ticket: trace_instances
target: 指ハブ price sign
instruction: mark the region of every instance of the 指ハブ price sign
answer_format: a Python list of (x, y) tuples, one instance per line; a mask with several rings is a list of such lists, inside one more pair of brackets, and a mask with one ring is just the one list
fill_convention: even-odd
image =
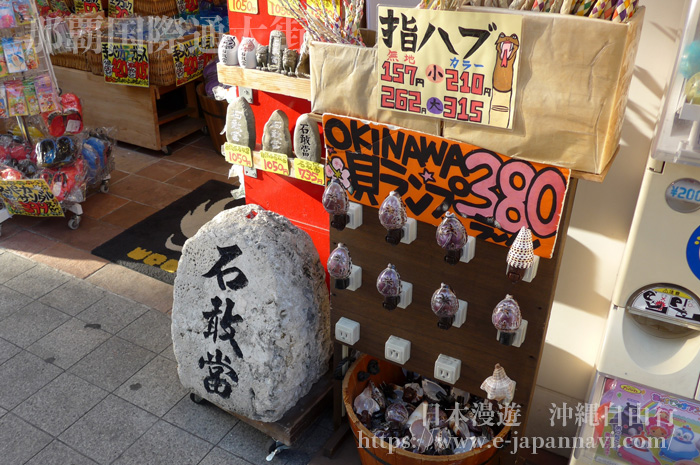
[(229, 11), (233, 12), (253, 14), (258, 14), (258, 0), (228, 0), (228, 7)]
[(287, 155), (284, 154), (266, 151), (260, 151), (260, 157), (263, 162), (263, 166), (260, 168), (266, 171), (287, 176), (289, 176), (289, 163)]
[(176, 78), (176, 85), (179, 86), (199, 77), (202, 76), (205, 63), (205, 58), (203, 55), (199, 40), (193, 38), (184, 42), (174, 44), (173, 49), (173, 59)]
[(324, 165), (307, 160), (296, 158), (293, 164), (294, 177), (298, 179), (320, 185), (325, 185), (325, 180)]
[(456, 121), (461, 121), (504, 128), (512, 128), (519, 64), (519, 50), (522, 37), (522, 16), (507, 14), (411, 9), (379, 6), (377, 66), (380, 108)]
[(253, 158), (252, 153), (249, 147), (237, 145), (227, 142), (224, 145), (224, 155), (227, 162), (233, 164), (240, 165), (251, 168), (253, 167)]
[(0, 180), (0, 198), (4, 204), (9, 214), (40, 217), (63, 217), (64, 214), (60, 205), (51, 191), (45, 180), (41, 179), (39, 180)]
[(134, 86), (145, 87), (149, 87), (149, 65), (147, 44), (134, 44), (102, 43), (102, 58), (103, 58), (105, 82), (109, 83)]
[(182, 16), (188, 16), (196, 14), (199, 12), (199, 0), (177, 0), (178, 13)]

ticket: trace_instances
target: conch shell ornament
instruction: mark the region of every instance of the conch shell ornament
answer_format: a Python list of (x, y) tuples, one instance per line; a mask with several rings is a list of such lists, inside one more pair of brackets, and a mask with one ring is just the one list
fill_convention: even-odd
[(506, 375), (505, 369), (496, 363), (493, 375), (485, 379), (480, 388), (487, 392), (487, 398), (491, 400), (495, 400), (501, 403), (508, 404), (512, 401), (514, 394), (516, 383)]
[(516, 333), (520, 327), (522, 322), (522, 317), (519, 305), (511, 295), (507, 295), (504, 299), (497, 304), (492, 313), (492, 323), (499, 332), (498, 337), (499, 342), (505, 345), (512, 345), (515, 339)]
[(349, 219), (348, 213), (349, 201), (347, 193), (341, 183), (337, 178), (333, 178), (324, 191), (322, 198), (322, 204), (325, 210), (332, 216), (331, 221), (331, 226), (339, 231), (343, 230), (347, 224)]
[(522, 227), (518, 233), (507, 255), (507, 261), (508, 267), (506, 273), (511, 282), (515, 283), (523, 279), (526, 271), (533, 265), (534, 257), (532, 234), (529, 229)]
[(341, 290), (346, 289), (350, 283), (350, 277), (352, 269), (352, 261), (348, 249), (343, 243), (339, 243), (337, 247), (332, 251), (327, 262), (327, 268), (330, 276), (335, 279), (335, 288)]
[(384, 297), (383, 307), (388, 310), (392, 310), (396, 308), (400, 300), (401, 286), (401, 279), (394, 265), (390, 264), (378, 275), (376, 286), (378, 290)]
[(462, 255), (464, 246), (467, 242), (467, 235), (465, 227), (453, 213), (448, 212), (438, 227), (436, 233), (436, 240), (439, 246), (446, 251), (445, 260), (449, 264), (454, 265), (458, 263)]
[(403, 227), (407, 221), (407, 216), (405, 206), (400, 196), (396, 191), (392, 191), (382, 203), (379, 209), (379, 218), (380, 222), (388, 231), (385, 240), (392, 245), (397, 245), (401, 240), (403, 236)]
[(435, 291), (431, 299), (431, 309), (439, 318), (438, 327), (442, 329), (448, 329), (452, 326), (456, 314), (459, 308), (459, 301), (449, 285), (442, 283), (440, 288)]

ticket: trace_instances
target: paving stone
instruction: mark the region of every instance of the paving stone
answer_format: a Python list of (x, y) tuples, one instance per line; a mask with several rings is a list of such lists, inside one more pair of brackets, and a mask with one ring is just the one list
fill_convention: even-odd
[(7, 409), (12, 409), (47, 384), (61, 373), (61, 369), (45, 361), (26, 351), (22, 351), (12, 358), (0, 366), (0, 406)]
[(30, 423), (53, 435), (57, 436), (86, 413), (107, 395), (107, 392), (71, 374), (63, 373), (36, 393), (20, 404), (13, 412)]
[(68, 321), (30, 346), (26, 349), (45, 360), (53, 358), (53, 363), (63, 369), (67, 369), (85, 356), (109, 338), (111, 334), (91, 326), (76, 318), (72, 318)]
[(249, 465), (249, 462), (241, 458), (227, 452), (220, 448), (216, 447), (198, 464), (201, 465), (219, 465), (223, 464), (230, 465)]
[(0, 418), (6, 414), (7, 412), (7, 410), (0, 408)]
[(84, 456), (57, 440), (55, 440), (46, 447), (38, 454), (25, 465), (96, 465), (96, 462)]
[(30, 303), (33, 299), (30, 297), (2, 285), (0, 285), (0, 320), (1, 320), (16, 312), (16, 311)]
[(91, 305), (76, 317), (90, 324), (99, 324), (102, 330), (115, 334), (132, 322), (147, 311), (148, 307), (113, 294), (108, 294)]
[(164, 421), (159, 421), (130, 447), (113, 465), (181, 465), (198, 464), (213, 446), (206, 442)]
[(39, 264), (31, 268), (6, 282), (5, 286), (34, 298), (39, 298), (50, 292), (54, 289), (60, 286), (69, 280), (69, 276), (44, 265)]
[(141, 409), (113, 395), (109, 395), (73, 425), (60, 435), (59, 439), (77, 451), (102, 464), (106, 465), (114, 461), (157, 421), (156, 417)]
[(141, 369), (114, 392), (118, 396), (160, 417), (164, 415), (189, 392), (180, 384), (177, 372), (177, 364), (162, 357), (158, 356)]
[(216, 444), (238, 423), (238, 419), (230, 414), (209, 403), (197, 404), (192, 401), (189, 396), (184, 396), (163, 418), (163, 419), (211, 443)]
[(95, 286), (80, 280), (71, 279), (71, 280), (42, 297), (40, 301), (45, 304), (62, 311), (72, 316), (76, 315), (99, 300), (105, 295), (105, 291)]
[(132, 343), (117, 337), (112, 337), (77, 363), (70, 368), (70, 372), (86, 380), (111, 392), (115, 390), (157, 355)]
[(168, 359), (173, 361), (177, 361), (174, 353), (173, 346), (171, 343), (171, 345), (161, 352), (160, 355)]
[(8, 342), (3, 339), (0, 339), (0, 365), (11, 358), (15, 355), (21, 351), (21, 349), (13, 344)]
[(19, 275), (36, 266), (37, 263), (9, 252), (3, 254), (0, 257), (0, 283), (4, 283)]
[(243, 422), (239, 422), (222, 440), (218, 445), (221, 448), (256, 465), (263, 465), (270, 464), (265, 460), (268, 453), (268, 448), (270, 441), (270, 437), (249, 425)]
[(160, 353), (172, 343), (171, 336), (171, 322), (170, 317), (155, 310), (149, 310), (118, 333), (118, 336), (156, 353)]
[(70, 319), (68, 315), (47, 306), (37, 301), (36, 301), (24, 307), (19, 311), (15, 312), (3, 320), (0, 326), (0, 337), (21, 347), (26, 348)]
[(0, 455), (3, 464), (13, 465), (18, 464), (23, 464), (44, 448), (53, 439), (48, 435), (14, 415), (11, 413), (0, 418)]

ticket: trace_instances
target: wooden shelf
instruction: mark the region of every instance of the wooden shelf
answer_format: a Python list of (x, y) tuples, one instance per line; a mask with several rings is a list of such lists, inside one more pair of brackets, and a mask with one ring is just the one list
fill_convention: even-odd
[(218, 63), (217, 68), (219, 81), (223, 84), (234, 86), (248, 87), (253, 89), (290, 96), (307, 100), (311, 100), (311, 91), (310, 80), (306, 79), (286, 76), (278, 73), (261, 71), (250, 69), (245, 69), (238, 66), (229, 66)]

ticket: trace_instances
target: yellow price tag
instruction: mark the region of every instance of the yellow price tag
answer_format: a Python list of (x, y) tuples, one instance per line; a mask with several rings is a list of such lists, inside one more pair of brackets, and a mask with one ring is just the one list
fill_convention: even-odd
[(320, 185), (325, 185), (325, 178), (324, 165), (310, 161), (296, 158), (293, 165), (294, 171), (294, 177), (298, 179)]
[(228, 7), (229, 11), (243, 13), (254, 14), (258, 14), (258, 0), (228, 0)]
[(252, 168), (253, 166), (253, 158), (252, 153), (249, 147), (237, 145), (227, 142), (224, 145), (224, 154), (226, 161), (232, 164), (240, 165)]
[(261, 169), (278, 174), (289, 176), (289, 163), (287, 155), (279, 153), (265, 151), (261, 151), (260, 156), (263, 161), (263, 165)]
[(293, 15), (290, 14), (282, 0), (268, 0), (267, 4), (268, 6), (268, 14), (272, 16), (286, 17), (293, 18)]

